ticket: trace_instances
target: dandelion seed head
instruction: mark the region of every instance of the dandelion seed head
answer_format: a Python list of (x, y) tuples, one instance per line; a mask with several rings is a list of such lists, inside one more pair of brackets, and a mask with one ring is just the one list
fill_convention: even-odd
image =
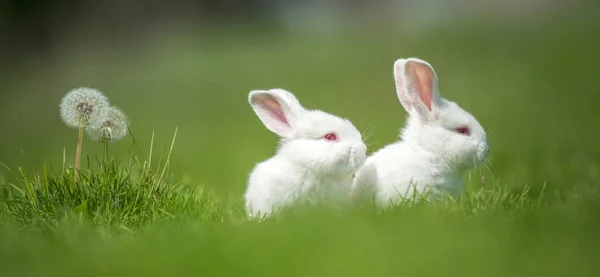
[(90, 88), (81, 87), (69, 91), (63, 98), (59, 106), (62, 120), (70, 127), (74, 127), (77, 128), (81, 126), (86, 127), (97, 124), (99, 122), (101, 114), (103, 113), (105, 109), (109, 107), (109, 100), (100, 91)]
[(86, 129), (90, 137), (95, 140), (100, 141), (106, 140), (112, 142), (121, 139), (126, 136), (128, 128), (128, 123), (127, 118), (122, 111), (115, 107), (109, 107), (101, 114), (100, 119), (95, 125), (91, 125), (90, 127)]

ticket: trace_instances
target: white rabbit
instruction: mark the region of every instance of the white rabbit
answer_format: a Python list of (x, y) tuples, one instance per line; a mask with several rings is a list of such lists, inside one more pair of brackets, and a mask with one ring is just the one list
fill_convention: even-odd
[(397, 95), (403, 107), (408, 113), (408, 120), (401, 133), (401, 141), (386, 146), (369, 157), (358, 171), (354, 180), (351, 195), (356, 200), (364, 200), (366, 196), (373, 197), (378, 207), (384, 207), (415, 195), (415, 192), (432, 197), (447, 195), (458, 197), (463, 189), (462, 172), (485, 161), (489, 148), (485, 131), (475, 118), (456, 104), (441, 97), (438, 90), (438, 80), (434, 69), (425, 61), (416, 58), (398, 59), (394, 65), (394, 71)]
[(281, 89), (272, 89), (267, 91), (257, 90), (249, 92), (249, 103), (257, 115), (267, 128), (281, 137), (276, 155), (271, 158), (256, 165), (249, 177), (249, 183), (245, 194), (246, 210), (249, 216), (267, 216), (279, 209), (296, 203), (343, 204), (350, 201), (350, 191), (353, 175), (364, 162), (366, 157), (366, 147), (359, 132), (349, 120), (318, 110), (308, 110), (303, 107), (292, 93)]

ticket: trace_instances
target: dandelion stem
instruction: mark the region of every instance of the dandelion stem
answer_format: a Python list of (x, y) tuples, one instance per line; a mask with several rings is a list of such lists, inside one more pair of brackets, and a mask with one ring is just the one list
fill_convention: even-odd
[(83, 125), (82, 123), (79, 127), (79, 133), (77, 147), (76, 154), (75, 169), (74, 176), (74, 180), (75, 184), (78, 180), (79, 178), (79, 176), (80, 163), (82, 146), (83, 134)]
[(108, 139), (104, 138), (102, 139), (103, 149), (103, 156), (102, 161), (106, 163), (106, 159), (108, 158)]

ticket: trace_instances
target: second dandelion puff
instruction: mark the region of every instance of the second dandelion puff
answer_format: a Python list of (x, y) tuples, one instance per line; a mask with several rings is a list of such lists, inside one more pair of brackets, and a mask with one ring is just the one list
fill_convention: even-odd
[(116, 141), (126, 136), (128, 129), (128, 123), (127, 118), (122, 111), (115, 107), (109, 107), (104, 110), (99, 121), (94, 125), (87, 129), (88, 135), (94, 140), (101, 142), (103, 145), (103, 162), (108, 156), (108, 143)]
[(108, 142), (113, 142), (121, 139), (126, 136), (128, 128), (128, 123), (127, 118), (123, 112), (119, 109), (115, 107), (107, 107), (101, 116), (99, 121), (94, 125), (90, 126), (87, 130), (88, 135), (94, 140), (101, 142), (107, 141)]

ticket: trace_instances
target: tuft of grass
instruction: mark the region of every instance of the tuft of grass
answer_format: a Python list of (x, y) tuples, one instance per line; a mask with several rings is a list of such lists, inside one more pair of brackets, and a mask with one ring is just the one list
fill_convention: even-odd
[(98, 171), (89, 171), (85, 174), (81, 174), (81, 179), (77, 182), (73, 182), (74, 170), (70, 169), (61, 176), (28, 174), (22, 171), (17, 183), (5, 186), (0, 201), (3, 206), (4, 217), (25, 227), (33, 226), (53, 229), (62, 224), (63, 220), (74, 215), (92, 225), (139, 229), (155, 219), (172, 219), (176, 217), (193, 217), (199, 219), (221, 220), (219, 209), (208, 196), (208, 190), (200, 187), (190, 188), (178, 183), (159, 182), (158, 176), (149, 174), (142, 167), (137, 177), (133, 177), (129, 169), (123, 167), (119, 161), (111, 160)]
[(102, 160), (88, 157), (87, 170), (81, 170), (79, 180), (75, 182), (73, 177), (78, 170), (63, 164), (63, 173), (57, 176), (48, 173), (45, 166), (42, 174), (25, 173), (21, 168), (15, 173), (10, 168), (4, 167), (15, 176), (15, 182), (6, 182), (0, 189), (1, 217), (21, 227), (32, 227), (44, 230), (53, 230), (69, 221), (76, 220), (83, 224), (127, 230), (138, 229), (156, 221), (189, 218), (200, 220), (224, 221), (219, 207), (209, 196), (209, 189), (201, 186), (189, 186), (165, 179), (169, 166), (169, 161), (176, 137), (176, 131), (167, 158), (162, 166), (160, 160), (155, 169), (151, 163), (151, 150), (146, 161), (142, 162), (135, 158), (126, 165), (117, 159)]

